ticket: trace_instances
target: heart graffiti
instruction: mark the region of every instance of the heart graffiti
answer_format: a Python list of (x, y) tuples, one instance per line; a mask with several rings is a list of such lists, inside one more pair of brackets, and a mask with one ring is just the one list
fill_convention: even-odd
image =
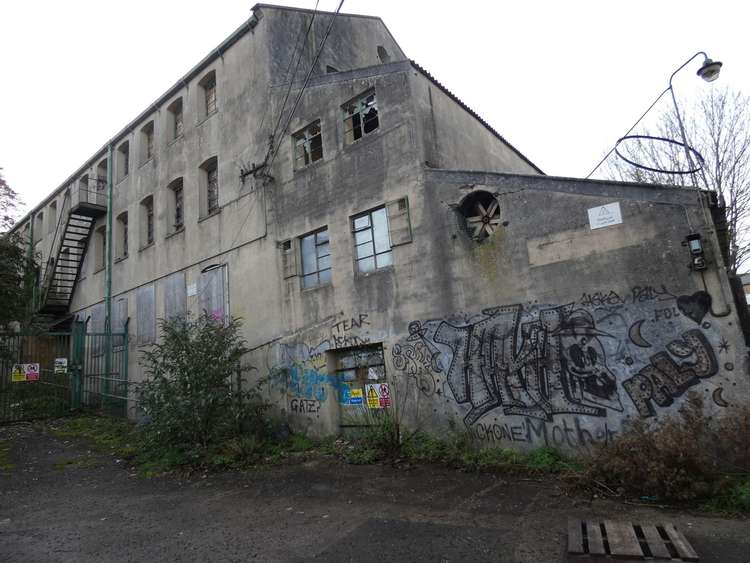
[(711, 297), (706, 291), (699, 291), (689, 296), (685, 295), (678, 297), (676, 302), (679, 309), (683, 314), (698, 324), (700, 324), (702, 320), (710, 309), (711, 305)]

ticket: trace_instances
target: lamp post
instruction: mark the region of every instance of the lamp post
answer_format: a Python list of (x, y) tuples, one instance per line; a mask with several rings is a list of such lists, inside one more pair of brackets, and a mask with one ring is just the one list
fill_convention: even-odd
[[(705, 52), (699, 51), (691, 57), (675, 70), (670, 77), (668, 90), (670, 91), (682, 139), (684, 151), (689, 165), (692, 170), (695, 166), (693, 162), (686, 135), (684, 125), (682, 121), (674, 91), (672, 82), (676, 74), (680, 71), (697, 57), (703, 54), (704, 62), (696, 74), (707, 82), (713, 82), (718, 78), (722, 63), (709, 58)], [(700, 168), (706, 190), (708, 188), (708, 182), (702, 167)]]
[[(709, 58), (705, 52), (699, 51), (687, 60), (673, 72), (670, 78), (668, 87), (663, 91), (659, 95), (648, 108), (631, 127), (620, 140), (624, 140), (635, 128), (664, 95), (668, 90), (671, 94), (682, 139), (682, 143), (690, 169), (694, 172), (695, 166), (692, 159), (684, 127), (674, 92), (673, 83), (674, 76), (697, 57), (702, 55), (704, 60), (702, 65), (696, 74), (707, 82), (713, 82), (718, 78), (722, 64)], [(588, 179), (606, 160), (617, 148), (616, 144), (599, 162), (585, 178)], [(701, 173), (707, 189), (708, 183), (705, 174), (701, 166)], [(629, 162), (634, 165), (638, 166), (635, 162)], [(668, 173), (668, 171), (662, 171)]]

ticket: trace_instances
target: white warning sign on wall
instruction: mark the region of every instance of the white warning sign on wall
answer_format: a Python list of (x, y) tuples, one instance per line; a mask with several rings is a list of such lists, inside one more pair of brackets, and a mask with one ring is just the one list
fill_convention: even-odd
[(610, 226), (622, 223), (621, 211), (619, 202), (615, 202), (610, 204), (588, 209), (588, 214), (590, 226), (592, 230)]

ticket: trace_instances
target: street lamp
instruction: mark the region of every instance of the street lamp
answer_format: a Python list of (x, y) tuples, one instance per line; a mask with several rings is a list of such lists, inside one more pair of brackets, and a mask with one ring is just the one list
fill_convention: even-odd
[[(702, 167), (702, 157), (693, 149), (689, 145), (675, 95), (672, 82), (676, 74), (696, 58), (702, 55), (705, 60), (696, 74), (707, 82), (713, 82), (718, 78), (722, 65), (720, 61), (712, 61), (704, 51), (699, 51), (691, 57), (673, 72), (670, 78), (668, 87), (661, 93), (626, 133), (626, 134), (617, 141), (614, 146), (599, 162), (585, 178), (588, 179), (606, 160), (612, 153), (616, 151), (619, 143), (630, 138), (629, 135), (661, 98), (669, 91), (671, 94), (682, 139), (681, 143), (673, 140), (660, 137), (644, 136), (634, 136), (640, 139), (646, 138), (674, 144), (681, 144), (684, 149), (689, 167), (688, 171), (658, 170), (642, 165), (625, 158), (618, 152), (618, 155), (632, 165), (648, 170), (672, 174), (694, 174), (695, 170), (700, 170), (707, 189), (708, 183)], [(692, 158), (692, 152), (699, 156), (700, 164), (696, 167)]]
[[(683, 146), (687, 160), (691, 169), (695, 168), (692, 158), (685, 131), (674, 92), (673, 86), (672, 82), (676, 74), (696, 58), (703, 54), (704, 62), (696, 74), (707, 82), (714, 82), (718, 77), (723, 63), (711, 60), (705, 52), (699, 51), (690, 58), (672, 73), (669, 82), (668, 90), (670, 91), (681, 133)], [(706, 189), (709, 187), (705, 174), (701, 165), (700, 169)]]

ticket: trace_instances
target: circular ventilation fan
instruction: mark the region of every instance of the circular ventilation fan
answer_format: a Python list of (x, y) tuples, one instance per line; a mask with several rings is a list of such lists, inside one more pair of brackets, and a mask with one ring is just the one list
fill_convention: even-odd
[(481, 242), (494, 233), (501, 223), (499, 205), (497, 200), (492, 194), (482, 191), (478, 191), (468, 195), (459, 207), (460, 211), (465, 218), (467, 231), (471, 238), (478, 242)]

